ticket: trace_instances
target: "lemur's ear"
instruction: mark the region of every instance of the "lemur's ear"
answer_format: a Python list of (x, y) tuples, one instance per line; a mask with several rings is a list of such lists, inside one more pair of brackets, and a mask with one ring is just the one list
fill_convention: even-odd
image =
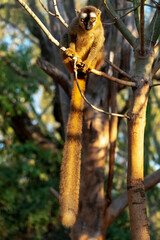
[(81, 11), (76, 9), (75, 12), (77, 17), (79, 14), (80, 12)]
[(101, 15), (101, 12), (98, 8), (98, 15)]

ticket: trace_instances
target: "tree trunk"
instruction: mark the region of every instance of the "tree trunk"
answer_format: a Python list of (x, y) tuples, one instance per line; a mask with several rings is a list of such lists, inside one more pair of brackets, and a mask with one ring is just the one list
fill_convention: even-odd
[(132, 240), (148, 240), (150, 239), (149, 235), (147, 219), (145, 199), (144, 181), (144, 132), (146, 121), (146, 111), (149, 91), (151, 90), (149, 85), (151, 80), (151, 69), (153, 61), (153, 51), (151, 51), (143, 57), (139, 55), (139, 51), (137, 49), (136, 52), (135, 58), (136, 64), (135, 71), (136, 75), (134, 77), (137, 83), (137, 88), (133, 90), (133, 94), (132, 105), (130, 110), (128, 114), (131, 117), (128, 121), (128, 174), (127, 183), (129, 206), (131, 224), (131, 228)]
[[(102, 227), (104, 203), (104, 168), (106, 157), (106, 150), (108, 145), (109, 139), (109, 119), (106, 115), (95, 112), (89, 107), (87, 106), (84, 112), (83, 139), (83, 146), (81, 176), (80, 195), (79, 212), (76, 223), (72, 229), (71, 238), (75, 240), (81, 239), (82, 240), (87, 240), (91, 239), (100, 240), (102, 239)], [(99, 79), (97, 83), (100, 82), (99, 89), (95, 89), (96, 83), (96, 76), (88, 82), (89, 88), (87, 92), (87, 96), (90, 101), (95, 105), (100, 107), (106, 105), (107, 99), (107, 87), (106, 80)]]

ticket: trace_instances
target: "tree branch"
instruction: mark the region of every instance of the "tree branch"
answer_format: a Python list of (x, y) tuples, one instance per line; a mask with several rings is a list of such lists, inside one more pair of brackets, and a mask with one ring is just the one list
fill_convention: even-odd
[(105, 63), (106, 62), (117, 71), (122, 75), (127, 78), (130, 79), (131, 79), (131, 76), (118, 67), (118, 66), (111, 62), (107, 59), (105, 59)]
[(160, 8), (157, 8), (157, 9), (152, 19), (152, 20), (148, 26), (146, 30), (146, 40), (152, 42), (155, 46), (155, 44), (157, 40), (160, 35)]
[(156, 2), (158, 1), (152, 0), (151, 0), (156, 6), (156, 8), (160, 8), (160, 3)]
[(151, 87), (153, 87), (160, 86), (160, 83), (155, 83), (157, 84), (152, 84)]
[(50, 189), (50, 193), (59, 201), (59, 194), (55, 189), (51, 187)]
[(16, 107), (14, 104), (14, 116), (11, 116), (10, 121), (11, 121), (11, 125), (14, 130), (15, 133), (20, 142), (25, 142), (29, 140), (37, 142), (36, 143), (36, 144), (44, 149), (49, 149), (55, 152), (56, 154), (57, 150), (56, 151), (57, 147), (47, 135), (42, 134), (40, 128), (37, 126), (32, 124), (31, 120), (27, 114), (26, 112), (22, 112), (19, 114), (18, 115)]
[[(53, 52), (53, 47), (52, 45), (43, 33), (42, 29), (37, 25), (33, 18), (30, 19), (28, 14), (23, 14), (24, 22), (26, 25), (31, 34), (38, 39), (38, 42), (40, 46), (41, 54), (45, 59), (49, 61), (53, 61), (54, 57)], [(47, 22), (45, 16), (44, 18), (44, 14), (41, 13), (37, 7), (36, 2), (36, 0), (31, 0), (33, 1), (28, 1), (30, 7), (35, 14), (41, 18), (41, 22), (42, 20), (44, 24), (47, 25)]]
[(49, 87), (47, 82), (45, 82), (47, 81), (30, 72), (25, 71), (24, 72), (21, 68), (11, 61), (10, 60), (10, 59), (4, 56), (3, 57), (0, 53), (0, 57), (8, 66), (9, 67), (15, 72), (15, 73), (24, 78), (33, 78), (39, 82), (39, 83), (43, 85), (47, 92), (51, 92), (50, 87)]
[(37, 59), (37, 63), (42, 70), (48, 74), (46, 75), (48, 75), (62, 87), (70, 99), (71, 97), (72, 85), (67, 76), (62, 72), (50, 63), (46, 61), (39, 58)]
[(56, 0), (53, 0), (53, 4), (55, 9), (55, 14), (51, 12), (48, 10), (47, 9), (42, 2), (42, 0), (39, 0), (39, 1), (46, 12), (47, 12), (51, 15), (57, 17), (66, 28), (68, 28), (68, 25), (64, 20), (60, 14), (60, 13), (57, 6)]
[(41, 5), (47, 13), (48, 13), (53, 16), (57, 16), (56, 15), (47, 9), (44, 5), (42, 1), (43, 0), (39, 0), (39, 1)]
[(64, 20), (60, 14), (59, 10), (58, 9), (56, 0), (53, 0), (53, 4), (55, 9), (56, 17), (62, 22), (60, 23), (64, 23), (63, 24), (67, 29), (68, 27), (68, 25)]
[(134, 14), (135, 22), (138, 33), (140, 33), (140, 28), (139, 13), (139, 9), (138, 9), (140, 5), (139, 4), (139, 0), (133, 0), (133, 5), (135, 9), (134, 10)]
[(27, 38), (33, 43), (38, 46), (38, 42), (36, 38), (35, 40), (35, 37), (31, 35), (26, 33), (24, 29), (24, 31), (17, 26), (17, 24), (12, 23), (14, 22), (8, 22), (10, 21), (6, 18), (2, 18), (4, 17), (0, 16), (0, 20), (5, 22), (5, 24), (11, 25), (11, 26), (19, 31), (23, 36)]
[(17, 0), (25, 9), (33, 18), (37, 23), (46, 35), (51, 42), (53, 43), (63, 51), (67, 50), (66, 49), (66, 48), (61, 46), (59, 42), (53, 37), (49, 31), (41, 21), (30, 8), (23, 0)]
[(154, 79), (158, 81), (159, 83), (160, 79), (160, 71), (159, 71), (154, 75)]
[(143, 57), (145, 53), (144, 40), (144, 0), (141, 0), (140, 13), (140, 43), (141, 47), (140, 52)]
[(11, 9), (15, 8), (19, 8), (20, 7), (15, 4), (5, 3), (2, 4), (0, 4), (0, 9), (2, 9), (6, 7), (9, 7)]
[(107, 79), (120, 84), (131, 87), (136, 87), (136, 83), (134, 82), (124, 80), (116, 78), (117, 77), (110, 76), (107, 74), (103, 72), (93, 69), (91, 69), (90, 72), (95, 74), (99, 76), (101, 76)]
[(113, 8), (109, 0), (104, 0), (104, 4), (106, 5), (106, 9), (109, 15), (112, 20), (116, 20), (115, 23), (116, 26), (122, 34), (131, 45), (133, 48), (134, 46), (135, 40), (136, 40), (135, 38), (129, 30), (128, 30), (123, 22), (116, 13)]
[[(109, 153), (109, 169), (107, 185), (106, 198), (106, 202), (109, 206), (112, 200), (112, 196), (113, 180), (114, 172), (115, 154), (116, 145), (118, 126), (118, 118), (113, 116), (110, 118), (109, 127), (109, 140), (110, 144)], [(112, 112), (117, 112), (117, 86), (115, 83), (111, 83), (110, 90), (111, 91), (110, 96), (110, 107)]]
[[(107, 210), (106, 220), (107, 226), (105, 227), (109, 227), (115, 220), (123, 211), (127, 206), (128, 204), (128, 200), (127, 191), (126, 191), (123, 193), (111, 203)], [(154, 187), (156, 184), (160, 182), (160, 170), (158, 170), (153, 173), (145, 177), (144, 182), (145, 191), (147, 191)], [(50, 192), (58, 201), (59, 199), (59, 194), (55, 189), (51, 188), (50, 187)]]
[[(107, 227), (111, 225), (115, 220), (123, 211), (128, 204), (128, 200), (127, 191), (126, 191), (123, 193), (111, 203), (107, 210), (107, 212), (106, 217), (105, 215)], [(156, 184), (160, 182), (160, 169), (145, 177), (144, 182), (145, 191), (147, 191), (154, 187)]]

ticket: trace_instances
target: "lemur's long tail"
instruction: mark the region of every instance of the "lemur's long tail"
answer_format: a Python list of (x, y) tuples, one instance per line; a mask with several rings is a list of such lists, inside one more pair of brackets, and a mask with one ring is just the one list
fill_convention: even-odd
[[(67, 130), (66, 139), (63, 152), (63, 157), (61, 166), (60, 187), (60, 209), (62, 221), (62, 224), (67, 227), (72, 227), (76, 220), (76, 216), (78, 212), (79, 195), (80, 177), (81, 158), (81, 154), (82, 142), (81, 144), (82, 131), (83, 117), (84, 101), (79, 91), (75, 80), (74, 79), (73, 91), (72, 89), (71, 107), (67, 125)], [(86, 76), (78, 79), (79, 85), (81, 89), (82, 93), (84, 93), (85, 89)]]

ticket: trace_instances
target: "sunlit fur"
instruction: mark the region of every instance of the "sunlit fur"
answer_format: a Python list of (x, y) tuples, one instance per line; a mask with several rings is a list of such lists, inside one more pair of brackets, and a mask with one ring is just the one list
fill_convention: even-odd
[[(70, 112), (68, 120), (67, 127), (66, 139), (63, 152), (63, 157), (61, 166), (60, 189), (60, 209), (62, 221), (62, 224), (67, 227), (72, 227), (76, 220), (76, 216), (78, 212), (79, 194), (80, 176), (81, 154), (81, 147), (82, 123), (83, 115), (84, 101), (80, 94), (74, 79), (71, 102)], [(104, 59), (104, 32), (100, 18), (100, 10), (96, 9), (97, 8), (90, 6), (82, 8), (77, 17), (73, 19), (68, 29), (68, 31), (63, 37), (61, 42), (63, 46), (67, 47), (66, 53), (62, 53), (63, 61), (67, 68), (72, 74), (73, 70), (73, 62), (71, 58), (66, 55), (68, 54), (72, 54), (78, 57), (85, 63), (87, 67), (98, 69), (103, 63)], [(78, 79), (81, 90), (84, 94), (85, 90), (85, 85), (86, 75), (83, 73), (83, 77)]]
[[(78, 213), (79, 190), (80, 179), (81, 149), (82, 122), (84, 102), (80, 94), (75, 81), (74, 80), (73, 92), (72, 90), (71, 107), (67, 127), (67, 132), (65, 144), (63, 152), (63, 158), (61, 168), (60, 196), (60, 200), (62, 223), (64, 226), (69, 227), (73, 225), (76, 219), (77, 211)], [(79, 84), (83, 93), (84, 93), (85, 89), (85, 79), (79, 79)]]
[[(89, 68), (98, 69), (100, 68), (104, 61), (105, 54), (104, 47), (104, 31), (100, 18), (101, 13), (100, 10), (92, 6), (89, 6), (82, 8), (78, 14), (78, 16), (74, 18), (69, 26), (68, 31), (66, 34), (64, 34), (61, 42), (63, 46), (67, 47), (67, 53), (71, 53), (80, 58)], [(87, 13), (95, 13), (97, 17), (95, 21), (92, 25), (92, 29), (88, 30), (86, 30), (83, 22), (81, 22), (82, 15)], [(69, 57), (63, 52), (62, 53), (63, 60), (69, 72), (73, 72), (73, 66), (72, 59)]]

